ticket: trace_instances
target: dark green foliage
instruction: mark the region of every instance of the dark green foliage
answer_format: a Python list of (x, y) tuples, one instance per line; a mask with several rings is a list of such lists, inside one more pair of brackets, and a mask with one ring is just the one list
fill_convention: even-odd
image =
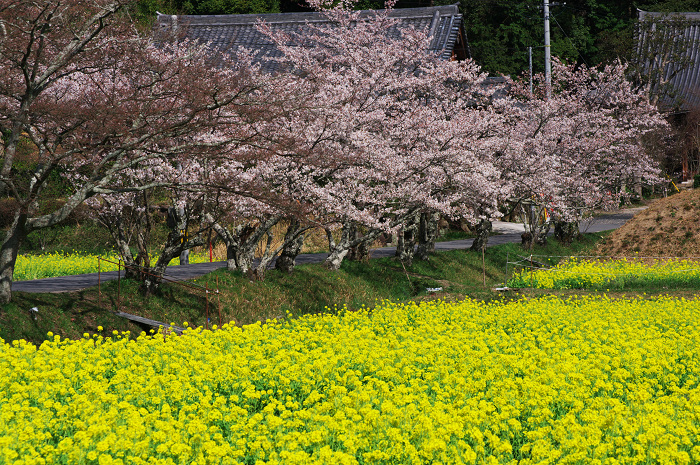
[[(633, 34), (638, 8), (648, 11), (700, 11), (700, 0), (674, 0), (634, 2), (630, 0), (569, 0), (564, 4), (550, 7), (552, 54), (569, 62), (586, 63), (592, 66), (613, 61), (618, 58), (629, 60), (633, 51)], [(533, 46), (533, 68), (536, 73), (544, 71), (542, 0), (460, 0), (460, 8), (465, 20), (465, 28), (473, 57), (486, 71), (494, 75), (504, 74), (515, 77), (528, 73), (528, 46)], [(169, 14), (227, 14), (307, 11), (305, 0), (138, 0), (132, 14), (140, 24), (151, 24), (157, 11)], [(423, 7), (452, 4), (455, 0), (399, 0), (395, 8)], [(381, 9), (384, 3), (379, 0), (358, 0), (357, 9)]]
[[(700, 0), (643, 2), (600, 0), (571, 0), (563, 4), (550, 7), (550, 21), (552, 54), (570, 62), (585, 63), (592, 66), (613, 61), (618, 58), (629, 60), (633, 51), (633, 34), (638, 8), (649, 11), (700, 11)], [(544, 71), (542, 0), (460, 0), (460, 8), (465, 18), (465, 27), (473, 57), (488, 73), (509, 75), (514, 77), (526, 74), (528, 70), (528, 46), (533, 46), (533, 66), (535, 74)], [(397, 7), (429, 6), (429, 2), (407, 1), (397, 3)], [(452, 3), (448, 0), (435, 2), (433, 4)]]
[(139, 0), (132, 8), (131, 13), (135, 21), (143, 27), (151, 27), (156, 17), (156, 12), (167, 14), (205, 15), (216, 14), (237, 14), (274, 13), (284, 11), (295, 11), (301, 8), (288, 0), (285, 4), (286, 10), (281, 9), (281, 0)]
[[(527, 46), (533, 46), (533, 72), (543, 72), (544, 66), (542, 1), (522, 0), (514, 2), (481, 2), (477, 0), (462, 0), (461, 5), (466, 17), (466, 28), (474, 58), (489, 72), (517, 76), (527, 72), (528, 66)], [(636, 15), (636, 11), (629, 2), (575, 0), (550, 7), (550, 22), (552, 54), (570, 62), (586, 63), (592, 65), (611, 61), (619, 56), (624, 57), (631, 49), (632, 31), (631, 24)]]
[(279, 0), (175, 0), (178, 4), (179, 9), (186, 14), (239, 14), (262, 13), (279, 12)]

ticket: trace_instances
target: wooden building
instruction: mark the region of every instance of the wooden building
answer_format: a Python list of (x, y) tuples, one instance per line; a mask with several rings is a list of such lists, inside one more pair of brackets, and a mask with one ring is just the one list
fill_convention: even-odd
[[(264, 21), (274, 30), (303, 33), (310, 23), (332, 23), (324, 14), (316, 12), (296, 13), (250, 14), (230, 15), (157, 15), (156, 30), (166, 32), (181, 32), (184, 37), (202, 42), (219, 52), (235, 52), (241, 49), (248, 49), (254, 53), (257, 61), (261, 63), (263, 68), (271, 72), (275, 71), (277, 64), (273, 58), (281, 56), (280, 52), (268, 37), (258, 31), (257, 27), (258, 21)], [(401, 29), (410, 27), (427, 32), (430, 40), (429, 52), (438, 54), (445, 60), (463, 60), (471, 57), (463, 22), (463, 16), (459, 13), (458, 4), (453, 5), (391, 10), (390, 17), (399, 19), (396, 25), (388, 33), (398, 37)], [(376, 13), (372, 10), (365, 10), (360, 14), (366, 16)], [(264, 56), (273, 60), (263, 60)]]
[(641, 79), (647, 82), (652, 102), (657, 103), (662, 111), (686, 112), (693, 108), (700, 107), (700, 12), (670, 13), (647, 12), (639, 10), (639, 19), (636, 37), (636, 52), (638, 60), (638, 70)]

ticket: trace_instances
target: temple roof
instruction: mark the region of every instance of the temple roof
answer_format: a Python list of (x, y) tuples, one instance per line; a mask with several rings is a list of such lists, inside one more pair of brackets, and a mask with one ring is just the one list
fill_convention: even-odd
[(659, 104), (665, 109), (687, 111), (691, 108), (700, 106), (700, 12), (674, 13), (666, 13), (648, 12), (639, 10), (639, 25), (637, 35), (637, 53), (643, 73), (647, 78), (651, 77), (654, 83), (650, 92), (658, 94)]
[[(273, 42), (256, 28), (259, 21), (264, 21), (274, 30), (298, 33), (303, 35), (305, 30), (309, 29), (309, 24), (333, 23), (322, 13), (314, 12), (296, 13), (249, 14), (231, 15), (170, 15), (158, 14), (156, 28), (161, 31), (180, 31), (187, 38), (196, 40), (209, 45), (213, 50), (232, 53), (245, 49), (250, 50), (263, 68), (272, 72), (278, 67), (274, 58), (282, 55)], [(436, 53), (446, 60), (454, 58), (465, 59), (470, 57), (468, 45), (462, 22), (463, 18), (456, 5), (417, 8), (397, 9), (390, 11), (390, 17), (400, 19), (389, 31), (389, 35), (396, 38), (400, 36), (400, 30), (411, 27), (427, 32), (430, 39), (429, 52)], [(375, 14), (376, 10), (363, 10), (360, 17)], [(274, 60), (263, 60), (264, 56)]]

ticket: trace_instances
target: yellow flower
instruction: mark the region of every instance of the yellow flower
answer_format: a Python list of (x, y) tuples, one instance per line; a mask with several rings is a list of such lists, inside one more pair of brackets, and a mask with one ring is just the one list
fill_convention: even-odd
[(305, 317), (244, 327), (228, 325), (216, 331), (189, 331), (164, 342), (162, 336), (143, 334), (134, 340), (117, 332), (95, 344), (59, 338), (47, 341), (39, 348), (22, 341), (0, 346), (0, 462), (25, 461), (123, 463), (283, 463), (294, 464), (384, 462), (407, 464), (436, 463), (637, 463), (694, 463), (700, 456), (696, 425), (700, 409), (700, 362), (696, 354), (700, 339), (700, 300), (664, 298), (615, 299), (606, 296), (557, 298), (550, 296), (523, 301), (394, 303), (381, 302), (373, 309)]

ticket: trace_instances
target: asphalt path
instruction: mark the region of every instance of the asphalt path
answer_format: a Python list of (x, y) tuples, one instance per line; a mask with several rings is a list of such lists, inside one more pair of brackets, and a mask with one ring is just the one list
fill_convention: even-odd
[[(98, 279), (105, 281), (118, 279), (118, 271), (100, 273), (99, 278), (97, 273), (84, 274), (34, 280), (13, 282), (12, 291), (35, 293), (66, 292), (75, 291), (98, 285)], [(580, 231), (591, 233), (614, 229), (621, 226), (643, 207), (638, 207), (600, 215), (581, 223)], [(217, 269), (226, 267), (226, 261), (203, 263), (168, 267), (166, 271), (166, 278), (177, 281), (192, 279), (209, 273)], [(523, 225), (518, 223), (493, 222), (493, 235), (489, 237), (488, 246), (492, 246), (521, 241), (521, 234), (524, 230)], [(436, 251), (467, 249), (472, 245), (473, 239), (466, 239), (436, 243)], [(327, 256), (327, 252), (326, 253), (300, 254), (297, 258), (296, 264), (322, 263)], [(395, 247), (383, 247), (372, 250), (371, 258), (392, 257), (395, 253)]]

